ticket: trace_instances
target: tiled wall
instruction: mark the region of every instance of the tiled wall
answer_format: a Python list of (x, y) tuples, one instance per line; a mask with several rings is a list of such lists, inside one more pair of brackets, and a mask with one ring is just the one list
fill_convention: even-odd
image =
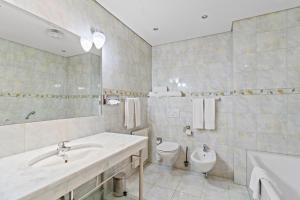
[[(221, 101), (217, 103), (217, 129), (213, 131), (196, 131), (193, 137), (184, 136), (182, 129), (187, 124), (191, 124), (192, 110), (192, 105), (189, 97), (179, 98), (164, 98), (160, 99), (150, 98), (150, 119), (155, 135), (161, 136), (167, 140), (178, 141), (184, 148), (187, 144), (192, 150), (197, 146), (206, 143), (216, 149), (218, 156), (217, 164), (212, 174), (225, 177), (234, 178), (236, 183), (245, 184), (246, 180), (246, 149), (283, 153), (287, 154), (300, 155), (300, 111), (299, 105), (300, 95), (291, 91), (299, 91), (300, 71), (300, 52), (299, 48), (300, 22), (300, 8), (288, 10), (238, 21), (233, 23), (233, 32), (159, 46), (153, 48), (153, 86), (163, 86), (167, 85), (172, 89), (178, 89), (189, 92), (213, 92), (218, 89), (222, 95), (227, 90), (234, 91), (243, 89), (243, 92), (234, 93), (221, 97)], [(185, 82), (188, 86), (179, 88), (174, 84), (170, 84), (169, 79), (179, 78), (181, 82)], [(254, 93), (262, 89), (276, 89), (273, 91), (281, 91), (287, 87), (288, 94), (277, 92), (268, 92)], [(176, 166), (183, 167), (183, 152)]]
[(8, 125), (4, 126), (0, 126), (0, 158), (14, 154), (39, 148), (53, 144), (57, 144), (61, 141), (66, 141), (70, 140), (103, 132), (103, 122), (97, 117), (85, 117), (83, 118), (63, 119), (50, 121), (36, 122), (24, 124)]
[[(180, 42), (172, 43), (165, 45), (153, 47), (153, 72), (152, 76), (153, 82), (153, 86), (167, 86), (171, 89), (179, 89), (185, 91), (206, 91), (227, 90), (231, 88), (232, 82), (232, 35), (230, 32), (221, 34), (195, 39)], [(186, 88), (177, 88), (177, 84), (170, 83), (170, 79), (175, 79), (179, 77), (179, 81), (187, 84)]]
[[(252, 18), (235, 22), (233, 25), (233, 55), (234, 89), (247, 88), (300, 88), (300, 82), (300, 8), (294, 8), (289, 10)], [(267, 96), (263, 95), (238, 97), (234, 97), (234, 113), (233, 144), (236, 144), (234, 149), (235, 181), (245, 185), (245, 169), (246, 165), (245, 150), (250, 149), (296, 155), (300, 155), (300, 109), (299, 105), (300, 101), (300, 94), (290, 94), (288, 95), (275, 95)]]
[[(153, 47), (153, 86), (167, 86), (172, 90), (182, 90), (186, 92), (221, 91), (232, 89), (232, 34), (228, 32), (226, 33), (164, 45)], [(185, 147), (188, 146), (190, 154), (196, 147), (201, 147), (204, 143), (215, 149), (218, 155), (218, 163), (211, 174), (231, 178), (233, 177), (233, 150), (229, 144), (228, 137), (232, 127), (232, 123), (231, 119), (232, 113), (232, 97), (224, 97), (221, 101), (217, 103), (217, 129), (214, 131), (194, 131), (194, 136), (186, 136), (182, 129), (187, 125), (192, 125), (192, 104), (191, 97), (171, 98), (149, 98), (149, 119), (152, 125), (153, 133), (167, 141), (176, 141), (181, 145), (182, 149), (180, 156), (176, 164), (177, 167), (184, 168), (185, 152)], [(186, 83), (186, 87), (179, 87), (174, 83), (170, 83), (170, 79), (177, 79), (181, 82)]]

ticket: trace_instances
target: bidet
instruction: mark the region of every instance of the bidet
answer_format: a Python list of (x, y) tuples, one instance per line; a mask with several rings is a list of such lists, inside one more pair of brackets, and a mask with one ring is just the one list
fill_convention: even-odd
[(192, 152), (191, 158), (192, 166), (197, 170), (195, 171), (199, 171), (207, 176), (207, 174), (214, 166), (216, 162), (216, 152), (208, 147), (207, 145), (204, 145), (203, 148), (198, 148)]

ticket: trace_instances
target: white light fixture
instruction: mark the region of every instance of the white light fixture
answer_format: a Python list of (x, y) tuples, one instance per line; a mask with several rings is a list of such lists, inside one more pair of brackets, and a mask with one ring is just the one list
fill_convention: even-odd
[(95, 46), (97, 49), (101, 49), (103, 46), (105, 42), (106, 38), (104, 34), (96, 31), (96, 32), (93, 33), (93, 41), (95, 45)]
[(80, 86), (79, 85), (78, 90), (85, 90), (85, 87)]
[(83, 49), (85, 52), (89, 52), (91, 49), (93, 44), (92, 41), (86, 38), (81, 37), (80, 40), (81, 45)]

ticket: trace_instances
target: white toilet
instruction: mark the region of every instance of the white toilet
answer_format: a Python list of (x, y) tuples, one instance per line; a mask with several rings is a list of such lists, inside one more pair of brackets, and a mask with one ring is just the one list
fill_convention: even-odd
[(172, 166), (176, 161), (178, 157), (179, 153), (180, 145), (176, 143), (172, 142), (162, 142), (161, 144), (157, 145), (157, 159), (158, 161), (170, 166)]

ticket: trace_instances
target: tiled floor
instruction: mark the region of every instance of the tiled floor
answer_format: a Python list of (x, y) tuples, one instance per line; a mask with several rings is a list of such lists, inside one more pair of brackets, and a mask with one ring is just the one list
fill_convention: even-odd
[[(154, 164), (152, 164), (145, 167), (145, 199), (148, 200), (250, 200), (248, 193), (245, 187), (234, 184), (231, 180), (214, 177), (210, 177), (207, 179), (202, 175), (197, 173), (176, 169), (171, 170), (171, 169), (166, 167)], [(111, 198), (117, 200), (136, 200), (138, 196), (138, 174), (134, 174), (133, 176), (129, 178), (127, 188), (129, 193), (128, 197), (120, 198)]]

